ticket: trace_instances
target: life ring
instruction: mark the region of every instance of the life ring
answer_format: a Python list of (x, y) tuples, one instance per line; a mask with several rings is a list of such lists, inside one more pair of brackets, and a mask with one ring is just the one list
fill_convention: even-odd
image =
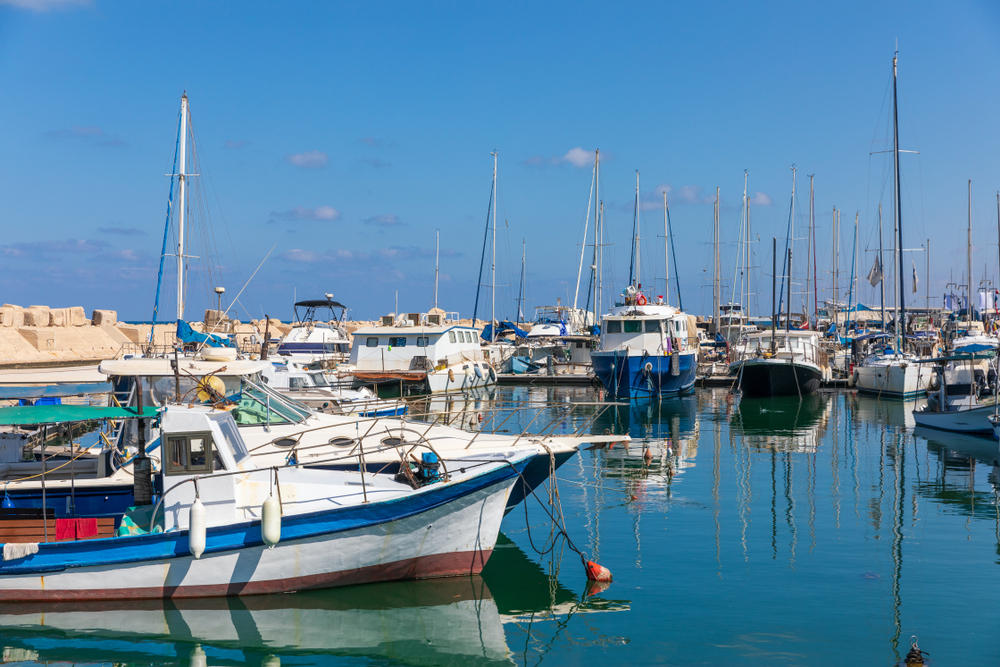
[(644, 368), (645, 373), (647, 373), (647, 374), (651, 372), (653, 366), (651, 362), (646, 362), (646, 363), (643, 368)]
[(639, 294), (636, 301), (637, 305), (638, 305), (642, 306), (647, 304), (647, 299), (644, 294)]

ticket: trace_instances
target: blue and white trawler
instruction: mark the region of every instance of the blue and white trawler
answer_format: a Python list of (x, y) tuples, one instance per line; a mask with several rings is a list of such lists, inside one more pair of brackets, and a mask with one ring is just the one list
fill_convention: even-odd
[(600, 347), (592, 353), (594, 373), (608, 392), (609, 397), (635, 399), (679, 396), (693, 391), (696, 376), (698, 347), (695, 318), (663, 302), (660, 297), (652, 304), (636, 285), (631, 285), (623, 292), (622, 299), (602, 320)]

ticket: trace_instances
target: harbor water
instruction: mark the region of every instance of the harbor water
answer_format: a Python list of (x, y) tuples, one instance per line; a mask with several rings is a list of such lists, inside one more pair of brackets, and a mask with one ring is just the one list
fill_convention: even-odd
[[(464, 400), (437, 398), (421, 406), (444, 420), (486, 430), (629, 433), (632, 442), (586, 449), (558, 469), (558, 486), (542, 490), (505, 517), (501, 539), (482, 576), (362, 586), (294, 594), (213, 600), (0, 605), (0, 650), (8, 663), (274, 665), (335, 664), (412, 665), (578, 665), (582, 664), (757, 665), (899, 665), (915, 636), (932, 665), (994, 665), (1000, 663), (1000, 639), (993, 607), (1000, 585), (992, 583), (1000, 565), (999, 454), (995, 440), (915, 430), (910, 413), (916, 403), (880, 401), (846, 392), (821, 393), (801, 399), (736, 399), (724, 389), (704, 389), (680, 399), (609, 405), (590, 387), (500, 387), (493, 393)], [(611, 570), (615, 580), (604, 590), (590, 588), (575, 548)], [(563, 517), (568, 541), (555, 531), (549, 514)]]

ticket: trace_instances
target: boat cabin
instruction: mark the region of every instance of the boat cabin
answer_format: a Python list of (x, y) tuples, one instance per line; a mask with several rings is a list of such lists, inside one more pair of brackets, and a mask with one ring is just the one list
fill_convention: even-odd
[(622, 308), (617, 308), (603, 318), (600, 346), (602, 350), (620, 350), (627, 349), (631, 352), (640, 353), (662, 354), (674, 351), (684, 351), (697, 345), (697, 330), (695, 318), (666, 305), (630, 306), (627, 311)]
[(422, 319), (415, 322), (408, 318), (403, 324), (361, 328), (353, 332), (351, 360), (357, 371), (425, 371), (443, 368), (464, 362), (485, 360), (480, 343), (479, 332), (473, 327), (447, 323), (434, 325)]

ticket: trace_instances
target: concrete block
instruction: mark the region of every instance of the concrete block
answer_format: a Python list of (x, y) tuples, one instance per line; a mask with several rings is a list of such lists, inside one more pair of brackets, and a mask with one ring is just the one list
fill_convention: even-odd
[(55, 327), (63, 327), (67, 326), (67, 315), (68, 317), (67, 309), (63, 308), (54, 308), (49, 310), (49, 319), (48, 326)]
[(24, 312), (24, 326), (47, 327), (50, 323), (50, 310), (48, 306), (33, 305), (28, 307)]
[(5, 327), (18, 328), (24, 326), (24, 309), (19, 306), (9, 304), (5, 304), (0, 309), (0, 325)]
[(79, 306), (71, 307), (66, 309), (69, 313), (67, 325), (70, 326), (85, 326), (90, 325), (90, 321), (86, 316), (84, 308)]
[(96, 326), (102, 326), (115, 325), (117, 322), (117, 312), (114, 310), (108, 310), (94, 309), (92, 315), (92, 323)]

